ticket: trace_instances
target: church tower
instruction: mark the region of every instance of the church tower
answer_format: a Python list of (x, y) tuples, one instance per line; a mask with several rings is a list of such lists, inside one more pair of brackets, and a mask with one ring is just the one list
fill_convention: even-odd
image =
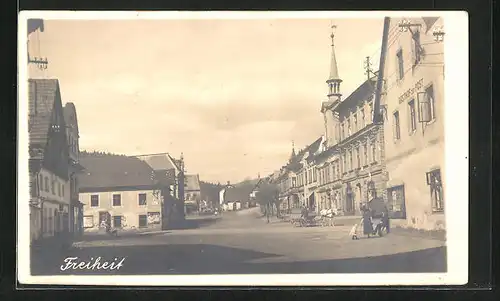
[(340, 121), (338, 115), (334, 108), (340, 103), (342, 95), (341, 92), (340, 87), (342, 80), (339, 75), (336, 56), (335, 53), (335, 45), (334, 41), (336, 26), (332, 25), (332, 32), (330, 36), (331, 40), (331, 49), (330, 72), (329, 77), (326, 82), (328, 86), (328, 101), (323, 103), (321, 111), (324, 115), (325, 129), (325, 147), (331, 147), (339, 142), (340, 134)]
[(329, 101), (332, 102), (340, 101), (342, 95), (340, 92), (340, 85), (342, 81), (339, 76), (337, 62), (335, 53), (334, 38), (335, 35), (334, 32), (337, 26), (333, 25), (332, 28), (332, 32), (330, 36), (331, 38), (331, 48), (332, 46), (331, 52), (330, 75), (326, 82), (328, 85), (329, 90), (328, 97)]

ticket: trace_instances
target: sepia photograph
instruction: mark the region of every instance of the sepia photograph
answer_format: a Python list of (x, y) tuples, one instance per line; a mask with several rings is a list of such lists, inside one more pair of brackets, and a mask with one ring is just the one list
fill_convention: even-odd
[(465, 12), (82, 12), (24, 11), (19, 15), (18, 182), (18, 280), (25, 284), (80, 285), (395, 285), (466, 284), (468, 274), (468, 24)]

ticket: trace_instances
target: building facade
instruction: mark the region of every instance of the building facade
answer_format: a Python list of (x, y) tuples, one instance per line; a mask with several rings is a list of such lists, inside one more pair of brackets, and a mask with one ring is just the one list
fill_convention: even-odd
[(185, 190), (184, 189), (185, 195), (185, 209), (186, 215), (194, 211), (199, 211), (201, 204), (201, 191), (199, 174), (191, 175), (186, 174), (184, 182)]
[(169, 227), (175, 227), (175, 225), (184, 221), (186, 212), (185, 211), (185, 191), (186, 185), (185, 180), (184, 161), (182, 153), (180, 159), (176, 159), (167, 153), (159, 153), (157, 154), (149, 154), (134, 156), (146, 163), (153, 169), (156, 177), (164, 186), (168, 185), (169, 192), (164, 199), (165, 214), (164, 215), (164, 226)]
[(154, 176), (154, 171), (144, 162), (136, 158), (119, 155), (101, 154), (86, 154), (80, 158), (81, 165), (85, 168), (85, 172), (78, 175), (79, 187), (79, 200), (83, 205), (83, 226), (85, 231), (97, 231), (103, 228), (103, 224), (108, 224), (115, 228), (124, 229), (150, 228), (155, 229), (162, 228), (163, 198), (163, 189)]
[(314, 158), (321, 150), (321, 146), (324, 141), (324, 137), (320, 137), (297, 153), (293, 147), (292, 153), (288, 162), (281, 170), (275, 181), (278, 186), (280, 202), (282, 210), (288, 210), (297, 209), (305, 206), (312, 210), (318, 210), (316, 190), (318, 186), (318, 178), (317, 167), (314, 163)]
[(58, 79), (29, 79), (29, 113), (28, 120), (29, 142), (30, 205), (30, 225), (31, 241), (68, 234), (70, 234), (70, 225), (69, 216), (70, 210), (69, 157), (63, 110)]
[(79, 201), (78, 174), (83, 171), (83, 167), (79, 164), (79, 134), (78, 123), (75, 105), (71, 102), (64, 105), (64, 117), (66, 128), (66, 134), (69, 158), (69, 188), (70, 206), (69, 213), (70, 231), (76, 234), (83, 234), (83, 204)]
[(332, 33), (330, 75), (326, 82), (328, 87), (328, 100), (322, 103), (321, 110), (324, 119), (325, 131), (325, 140), (322, 146), (322, 150), (314, 159), (319, 181), (317, 193), (321, 209), (333, 209), (339, 213), (347, 215), (356, 215), (361, 214), (361, 206), (368, 201), (371, 195), (375, 195), (385, 197), (386, 185), (386, 176), (384, 164), (384, 138), (383, 123), (373, 123), (374, 98), (375, 88), (377, 78), (376, 73), (369, 75), (371, 76), (346, 98), (342, 98), (341, 87), (342, 80), (339, 74), (334, 43), (334, 36)]
[(390, 19), (390, 27), (387, 44), (386, 61), (384, 73), (385, 87), (383, 98), (386, 105), (387, 118), (384, 129), (386, 139), (385, 150), (388, 178), (388, 200), (393, 212), (399, 212), (400, 216), (406, 220), (406, 226), (422, 229), (445, 229), (445, 212), (444, 191), (445, 174), (444, 169), (444, 65), (443, 24), (442, 18), (427, 18)]

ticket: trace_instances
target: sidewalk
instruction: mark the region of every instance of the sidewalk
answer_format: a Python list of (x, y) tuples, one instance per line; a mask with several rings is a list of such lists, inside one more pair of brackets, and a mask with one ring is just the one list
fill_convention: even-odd
[(403, 236), (419, 237), (421, 238), (438, 240), (442, 241), (446, 241), (446, 231), (442, 230), (422, 230), (411, 228), (403, 228), (399, 226), (395, 226), (391, 228), (391, 234), (393, 234)]

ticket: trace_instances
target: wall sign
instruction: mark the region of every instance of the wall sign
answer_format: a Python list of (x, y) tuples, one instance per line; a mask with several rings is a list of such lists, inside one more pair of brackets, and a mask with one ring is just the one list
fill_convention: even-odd
[(402, 94), (399, 97), (399, 103), (401, 103), (414, 94), (420, 90), (423, 85), (423, 78), (420, 79), (420, 80), (415, 83), (414, 87), (410, 88)]

